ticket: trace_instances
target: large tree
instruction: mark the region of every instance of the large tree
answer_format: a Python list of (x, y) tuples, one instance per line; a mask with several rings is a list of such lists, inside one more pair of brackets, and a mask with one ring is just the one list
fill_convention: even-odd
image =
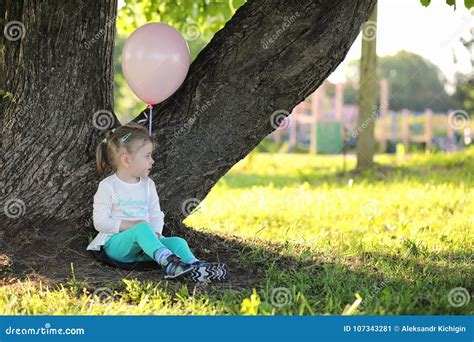
[[(85, 228), (94, 231), (90, 221), (93, 195), (100, 180), (95, 171), (95, 147), (104, 134), (103, 127), (112, 127), (102, 118), (111, 119), (118, 126), (117, 118), (105, 114), (113, 111), (113, 49), (117, 0), (92, 1), (28, 0), (3, 0), (0, 8), (4, 34), (0, 39), (1, 63), (6, 70), (1, 87), (5, 95), (0, 105), (0, 128), (2, 136), (1, 197), (3, 249), (8, 246), (8, 254), (32, 252), (37, 246), (46, 246), (53, 252), (69, 242), (79, 229)], [(153, 137), (157, 143), (154, 168), (150, 176), (155, 179), (166, 219), (165, 229), (181, 222), (190, 211), (184, 204), (201, 201), (218, 180), (237, 162), (243, 158), (265, 137), (278, 126), (271, 120), (273, 112), (289, 111), (318, 88), (343, 59), (375, 5), (376, 0), (336, 1), (283, 0), (275, 1), (254, 0), (244, 4), (199, 54), (190, 67), (188, 76), (178, 91), (170, 98), (154, 108)], [(87, 241), (83, 241), (73, 248), (84, 249)], [(137, 113), (136, 122), (144, 118), (144, 113)]]

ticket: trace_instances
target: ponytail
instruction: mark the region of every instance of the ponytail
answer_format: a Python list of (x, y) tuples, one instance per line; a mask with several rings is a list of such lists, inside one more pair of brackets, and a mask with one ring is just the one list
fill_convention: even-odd
[(96, 169), (99, 175), (103, 177), (107, 175), (111, 172), (111, 169), (108, 163), (107, 156), (107, 143), (102, 142), (97, 146), (96, 153)]
[(115, 129), (111, 131), (106, 132), (105, 139), (100, 142), (96, 149), (96, 169), (99, 175), (103, 177), (109, 175), (113, 170), (112, 166), (110, 162), (108, 150), (112, 135)]

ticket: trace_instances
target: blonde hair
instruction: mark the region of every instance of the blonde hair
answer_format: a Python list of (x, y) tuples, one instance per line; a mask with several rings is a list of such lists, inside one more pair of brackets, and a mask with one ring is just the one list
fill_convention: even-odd
[[(117, 158), (121, 151), (125, 151), (131, 155), (135, 153), (148, 142), (153, 143), (153, 149), (155, 148), (155, 144), (148, 134), (146, 127), (140, 124), (133, 122), (127, 124), (106, 132), (105, 139), (96, 147), (96, 168), (99, 175), (104, 176), (108, 175), (117, 170)], [(142, 142), (142, 145), (137, 143)]]

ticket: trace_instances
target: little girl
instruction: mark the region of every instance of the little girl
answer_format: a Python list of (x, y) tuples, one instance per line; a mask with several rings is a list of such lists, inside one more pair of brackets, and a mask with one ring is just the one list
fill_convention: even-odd
[(102, 176), (109, 175), (99, 183), (98, 189), (94, 197), (93, 212), (94, 227), (99, 233), (92, 242), (88, 245), (87, 250), (99, 250), (103, 248), (109, 257), (120, 262), (155, 261), (161, 265), (164, 271), (166, 279), (182, 279), (187, 275), (191, 275), (191, 280), (198, 281), (222, 281), (227, 280), (228, 268), (225, 263), (208, 263), (199, 260), (194, 256), (185, 240), (179, 237), (163, 237), (164, 214), (161, 210), (155, 184), (153, 180), (148, 177), (153, 164), (152, 153), (154, 147), (154, 141), (149, 137), (145, 127), (133, 122), (107, 132), (106, 137), (99, 145), (96, 152), (96, 164), (98, 173)]

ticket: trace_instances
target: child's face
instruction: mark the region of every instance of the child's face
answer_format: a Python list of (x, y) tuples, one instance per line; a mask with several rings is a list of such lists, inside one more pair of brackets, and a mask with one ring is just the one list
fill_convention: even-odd
[(151, 170), (152, 165), (154, 162), (151, 155), (153, 146), (151, 142), (147, 142), (147, 143), (136, 151), (133, 155), (125, 154), (121, 156), (121, 162), (122, 166), (126, 168), (128, 173), (132, 176), (137, 177), (144, 177), (148, 176)]

